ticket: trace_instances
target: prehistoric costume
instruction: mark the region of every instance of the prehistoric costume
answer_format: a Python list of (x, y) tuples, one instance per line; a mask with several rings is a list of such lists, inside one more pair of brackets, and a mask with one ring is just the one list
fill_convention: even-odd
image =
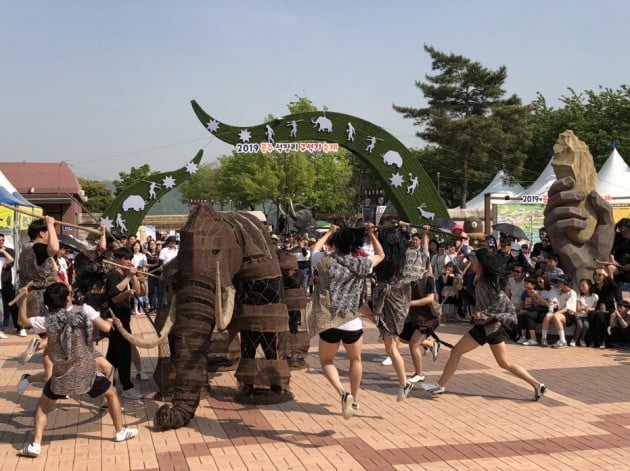
[(20, 286), (25, 286), (30, 282), (32, 282), (29, 289), (27, 299), (27, 307), (28, 317), (41, 316), (47, 316), (48, 310), (44, 303), (43, 296), (45, 288), (56, 281), (56, 275), (53, 259), (47, 255), (47, 245), (40, 243), (31, 244), (24, 248), (19, 258), (19, 266)]

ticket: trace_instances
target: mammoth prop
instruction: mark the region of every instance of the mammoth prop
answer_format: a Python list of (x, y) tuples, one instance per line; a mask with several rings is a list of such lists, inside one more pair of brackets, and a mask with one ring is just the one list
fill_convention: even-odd
[[(123, 331), (130, 342), (145, 348), (155, 347), (168, 336), (174, 375), (172, 403), (163, 405), (156, 413), (154, 420), (156, 426), (164, 428), (178, 428), (187, 424), (193, 417), (200, 400), (200, 392), (207, 380), (206, 361), (214, 328), (239, 330), (241, 339), (241, 358), (236, 373), (242, 402), (283, 402), (292, 398), (288, 390), (290, 373), (284, 354), (280, 347), (280, 337), (289, 330), (289, 314), (285, 303), (283, 281), (276, 248), (260, 222), (248, 213), (228, 212), (216, 212), (207, 206), (198, 206), (191, 213), (186, 224), (180, 232), (181, 239), (178, 257), (164, 267), (164, 276), (171, 279), (176, 287), (168, 317), (158, 337), (152, 340), (138, 339)], [(260, 348), (265, 358), (256, 358), (256, 351)]]

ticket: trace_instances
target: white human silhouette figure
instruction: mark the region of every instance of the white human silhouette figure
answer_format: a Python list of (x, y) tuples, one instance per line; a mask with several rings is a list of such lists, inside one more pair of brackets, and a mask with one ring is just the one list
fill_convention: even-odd
[(349, 123), (348, 121), (346, 130), (347, 140), (350, 141), (354, 141), (354, 139), (355, 129), (350, 121)]
[(293, 120), (288, 123), (287, 122), (287, 126), (291, 128), (290, 133), (290, 137), (295, 138), (297, 135), (297, 121), (295, 120)]
[(407, 188), (407, 193), (409, 194), (413, 194), (418, 185), (418, 177), (414, 177), (413, 174), (409, 173), (408, 175), (409, 175), (411, 183)]
[(275, 133), (274, 132), (270, 125), (267, 124), (266, 127), (266, 131), (265, 133), (267, 137), (267, 139), (269, 143), (273, 143), (275, 142), (273, 138)]
[(156, 191), (154, 191), (162, 186), (155, 182), (150, 182), (149, 191), (149, 198), (151, 199), (155, 199), (156, 197)]
[(366, 139), (369, 143), (370, 144), (366, 147), (365, 151), (368, 151), (366, 152), (371, 153), (374, 149), (377, 142), (377, 140), (383, 140), (378, 138), (374, 136), (370, 136)]
[(122, 232), (127, 232), (127, 229), (126, 224), (124, 219), (122, 218), (121, 213), (117, 213), (115, 223), (116, 221), (116, 225), (120, 228)]

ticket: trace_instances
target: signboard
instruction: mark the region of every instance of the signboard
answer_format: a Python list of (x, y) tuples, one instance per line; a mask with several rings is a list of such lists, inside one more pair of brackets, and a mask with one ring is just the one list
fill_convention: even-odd
[(544, 227), (544, 204), (540, 204), (504, 203), (506, 204), (495, 205), (496, 223), (508, 223), (520, 227), (527, 235), (531, 243), (539, 242), (538, 231), (541, 227)]
[(254, 153), (258, 152), (265, 153), (274, 153), (272, 152), (282, 153), (299, 152), (308, 153), (323, 152), (321, 153), (338, 152), (339, 150), (339, 143), (317, 142), (304, 142), (294, 143), (285, 142), (277, 143), (264, 142), (260, 143), (236, 143), (233, 150), (237, 153)]
[(12, 229), (16, 226), (18, 230), (23, 230), (28, 228), (28, 226), (33, 219), (42, 217), (43, 212), (41, 208), (29, 208), (24, 206), (20, 206), (19, 209), (33, 212), (33, 217), (15, 212), (8, 208), (0, 207), (0, 230), (5, 230)]
[(364, 224), (370, 222), (374, 223), (375, 219), (375, 216), (374, 207), (369, 205), (366, 205), (362, 207), (363, 222)]

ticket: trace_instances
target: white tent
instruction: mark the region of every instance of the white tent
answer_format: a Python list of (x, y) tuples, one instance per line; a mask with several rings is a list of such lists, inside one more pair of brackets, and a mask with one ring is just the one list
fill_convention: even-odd
[[(499, 170), (493, 179), (486, 188), (466, 203), (466, 209), (483, 209), (485, 201), (485, 194), (490, 193), (496, 196), (508, 196), (512, 198), (515, 197), (524, 191), (522, 186), (514, 183), (510, 183), (509, 178), (503, 170)], [(492, 204), (501, 203), (501, 201), (493, 200)]]
[(598, 173), (598, 181), (596, 189), (601, 196), (608, 199), (610, 197), (617, 198), (612, 202), (630, 201), (630, 168), (615, 148), (610, 155)]
[(523, 201), (534, 203), (542, 202), (546, 201), (547, 194), (550, 187), (555, 182), (557, 178), (551, 163), (552, 157), (549, 161), (547, 165), (539, 176), (521, 195), (523, 197)]

